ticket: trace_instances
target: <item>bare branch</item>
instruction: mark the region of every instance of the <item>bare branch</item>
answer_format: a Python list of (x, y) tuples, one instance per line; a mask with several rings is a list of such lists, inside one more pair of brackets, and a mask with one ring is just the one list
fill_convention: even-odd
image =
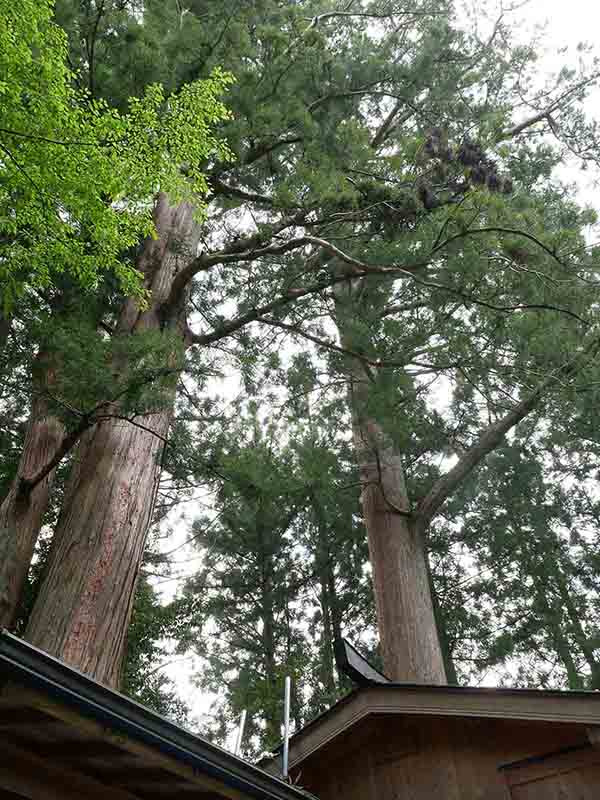
[(600, 77), (600, 73), (595, 73), (574, 86), (571, 87), (558, 98), (551, 103), (543, 110), (536, 113), (522, 122), (505, 131), (500, 133), (496, 140), (498, 143), (507, 139), (514, 138), (528, 128), (545, 119), (551, 123), (550, 115), (558, 110), (562, 110), (570, 104), (574, 98), (574, 95), (586, 87), (598, 81)]

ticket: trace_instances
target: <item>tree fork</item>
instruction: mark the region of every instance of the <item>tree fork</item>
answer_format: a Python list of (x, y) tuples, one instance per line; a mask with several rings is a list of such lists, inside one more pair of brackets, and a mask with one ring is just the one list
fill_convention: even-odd
[[(81, 437), (49, 558), (48, 569), (29, 621), (25, 637), (34, 644), (86, 673), (107, 686), (118, 687), (137, 576), (153, 511), (161, 467), (161, 457), (171, 421), (174, 391), (155, 412), (144, 416), (144, 425), (140, 426), (123, 419), (103, 419)], [(160, 309), (169, 295), (178, 268), (178, 254), (168, 243), (186, 241), (194, 255), (199, 231), (193, 219), (193, 208), (187, 203), (172, 207), (164, 195), (160, 195), (155, 206), (155, 223), (159, 238), (146, 240), (138, 262), (151, 296), (148, 308), (141, 311), (133, 299), (125, 302), (117, 327), (117, 335), (128, 335), (147, 329), (163, 330), (166, 322)], [(184, 299), (167, 320), (168, 328), (185, 336)]]

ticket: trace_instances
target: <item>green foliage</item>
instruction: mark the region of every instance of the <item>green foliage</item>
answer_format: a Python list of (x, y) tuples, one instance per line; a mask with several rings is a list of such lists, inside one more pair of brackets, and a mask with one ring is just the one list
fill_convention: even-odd
[(173, 681), (161, 671), (174, 658), (168, 648), (167, 641), (179, 638), (189, 615), (187, 604), (179, 600), (165, 606), (146, 578), (142, 577), (137, 582), (132, 619), (128, 631), (127, 652), (121, 686), (123, 692), (144, 705), (180, 724), (186, 724), (190, 710), (181, 697)]
[[(332, 482), (347, 483), (353, 470), (342, 447), (336, 456), (319, 438), (316, 420), (311, 434), (304, 433), (299, 418), (284, 427), (261, 421), (256, 407), (243, 413), (214, 446), (203, 472), (215, 491), (210, 514), (195, 519), (190, 533), (195, 547), (203, 555), (201, 568), (187, 583), (184, 596), (195, 600), (193, 649), (203, 658), (197, 684), (216, 694), (212, 724), (204, 731), (223, 741), (237, 723), (242, 709), (248, 713), (244, 752), (256, 754), (274, 747), (280, 739), (284, 677), (290, 674), (293, 685), (292, 716), (296, 727), (326, 707), (347, 689), (347, 681), (335, 670), (334, 641), (343, 634), (356, 635), (367, 627), (365, 609), (372, 609), (368, 581), (361, 573), (365, 557), (364, 533), (355, 515), (355, 498), (352, 494), (331, 492)], [(292, 429), (295, 435), (285, 442)]]
[[(522, 101), (514, 89), (530, 90), (535, 52), (513, 45), (509, 26), (500, 20), (492, 42), (455, 26), (453, 4), (434, 1), (411, 5), (364, 1), (361, 8), (384, 16), (375, 23), (350, 16), (316, 19), (342, 5), (319, 0), (179, 3), (149, 0), (145, 3), (107, 1), (102, 15), (94, 5), (60, 0), (56, 12), (69, 37), (71, 59), (89, 95), (76, 97), (91, 134), (111, 139), (111, 130), (130, 130), (136, 157), (131, 173), (141, 188), (164, 154), (165, 179), (178, 197), (189, 185), (175, 170), (182, 163), (202, 191), (205, 172), (213, 192), (201, 234), (204, 252), (236, 247), (250, 228), (266, 244), (285, 215), (306, 214), (272, 240), (277, 246), (300, 232), (322, 237), (376, 270), (364, 279), (312, 249), (258, 259), (251, 252), (241, 269), (224, 263), (199, 273), (189, 292), (194, 326), (216, 332), (231, 318), (322, 281), (322, 288), (270, 310), (267, 323), (248, 325), (210, 348), (189, 349), (161, 498), (160, 516), (196, 489), (214, 491), (212, 509), (198, 518), (192, 531), (205, 563), (185, 589), (196, 604), (188, 629), (172, 633), (188, 645), (193, 631), (207, 666), (198, 681), (219, 695), (214, 729), (223, 738), (244, 707), (250, 710), (249, 751), (272, 746), (278, 736), (283, 675), (292, 672), (296, 689), (293, 712), (297, 725), (323, 708), (346, 688), (333, 666), (331, 646), (340, 629), (375, 653), (374, 614), (347, 402), (348, 387), (358, 373), (368, 388), (361, 412), (377, 419), (402, 454), (411, 499), (419, 501), (448, 467), (450, 457), (464, 453), (485, 429), (586, 342), (597, 326), (596, 250), (586, 247), (592, 215), (555, 176), (567, 146), (590, 140), (592, 129), (573, 104), (553, 111), (553, 128), (563, 140), (549, 140), (545, 121), (515, 139), (503, 137)], [(594, 683), (588, 649), (597, 642), (596, 543), (590, 531), (584, 553), (578, 521), (592, 527), (599, 511), (591, 489), (574, 500), (557, 487), (562, 458), (578, 482), (597, 471), (597, 366), (587, 367), (579, 389), (559, 385), (534, 423), (552, 426), (542, 455), (524, 434), (487, 462), (446, 506), (428, 538), (429, 558), (448, 644), (461, 679), (479, 680), (489, 669), (527, 685)], [(126, 388), (109, 366), (123, 359), (141, 380), (171, 357), (171, 340), (141, 335), (124, 354), (119, 339), (96, 334), (114, 322), (116, 304), (103, 297), (96, 318), (80, 317), (56, 325), (55, 353), (65, 367), (60, 390), (77, 407), (102, 401)], [(180, 101), (185, 124), (204, 100), (180, 88), (186, 80), (207, 79), (219, 63), (237, 76), (229, 92), (230, 118), (218, 106), (219, 131), (236, 160), (215, 140), (210, 151), (197, 150), (170, 110)], [(222, 398), (210, 396), (209, 374), (256, 404), (252, 414), (243, 400), (224, 414)], [(156, 598), (143, 598), (147, 648), (165, 632)], [(561, 575), (585, 623), (583, 636), (561, 606)], [(571, 89), (579, 76), (564, 73), (550, 97)], [(346, 310), (329, 286), (335, 279), (347, 289)], [(153, 396), (135, 397), (129, 408), (152, 408)], [(545, 107), (550, 96), (529, 92), (530, 105)], [(122, 204), (132, 191), (127, 183), (109, 199)], [(95, 218), (80, 239), (94, 247)], [(121, 241), (123, 252), (135, 238), (126, 227)], [(382, 129), (397, 102), (395, 125)], [(132, 660), (128, 680), (134, 680), (140, 660)], [(265, 403), (270, 409), (271, 425), (262, 426)], [(55, 146), (47, 151), (54, 160), (64, 151)], [(564, 413), (575, 396), (577, 413)], [(458, 156), (467, 140), (471, 155)], [(371, 144), (383, 129), (381, 146)]]
[[(0, 289), (4, 311), (8, 312), (28, 289), (46, 289), (54, 285), (59, 275), (68, 274), (84, 289), (96, 289), (103, 275), (114, 272), (124, 293), (145, 297), (141, 277), (122, 254), (145, 236), (153, 235), (150, 200), (156, 191), (167, 191), (177, 198), (202, 198), (207, 188), (200, 166), (209, 156), (228, 159), (228, 149), (211, 133), (211, 125), (228, 116), (219, 98), (232, 79), (217, 68), (206, 80), (187, 85), (167, 98), (160, 84), (146, 86), (142, 96), (131, 98), (124, 114), (72, 86), (73, 75), (67, 67), (66, 35), (53, 21), (51, 0), (27, 0), (19, 5), (2, 0), (0, 7)], [(180, 165), (191, 164), (184, 176)]]
[[(88, 415), (96, 408), (97, 416), (118, 412), (125, 416), (150, 413), (161, 409), (173, 394), (178, 376), (181, 370), (183, 354), (180, 338), (168, 331), (145, 330), (135, 336), (99, 335), (93, 315), (74, 311), (63, 318), (49, 318), (38, 326), (39, 341), (50, 362), (58, 366), (53, 384), (54, 412), (73, 422), (72, 409)], [(45, 369), (45, 363), (37, 368)]]

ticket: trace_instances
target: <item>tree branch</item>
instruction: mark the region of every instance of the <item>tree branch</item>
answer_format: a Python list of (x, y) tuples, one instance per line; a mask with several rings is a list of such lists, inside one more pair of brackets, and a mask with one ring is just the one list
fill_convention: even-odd
[(248, 192), (238, 187), (224, 183), (219, 177), (215, 176), (209, 178), (208, 183), (214, 195), (222, 195), (230, 197), (234, 197), (242, 200), (259, 204), (272, 206), (274, 201), (269, 196), (256, 193)]
[(400, 98), (377, 130), (370, 143), (370, 147), (375, 150), (383, 143), (397, 126), (407, 121), (416, 113), (415, 109), (411, 108), (399, 119), (396, 118), (401, 109), (406, 103)]
[(585, 356), (592, 358), (600, 351), (600, 340), (596, 339), (583, 352), (578, 352), (575, 356), (538, 385), (536, 389), (503, 417), (485, 429), (476, 443), (463, 454), (455, 466), (440, 477), (425, 497), (417, 504), (416, 517), (418, 529), (424, 531), (441, 506), (453, 493), (464, 480), (483, 459), (498, 446), (508, 432), (522, 420), (543, 401), (546, 392), (560, 380), (571, 376), (576, 372), (578, 363)]
[[(268, 247), (265, 243), (265, 233), (259, 232), (242, 238), (234, 242), (226, 249), (210, 254), (202, 253), (186, 265), (174, 278), (169, 296), (163, 305), (162, 312), (166, 314), (172, 308), (176, 306), (186, 287), (196, 274), (207, 270), (218, 264), (247, 261), (268, 253)], [(299, 224), (306, 215), (306, 211), (300, 211), (272, 226), (269, 232), (270, 242), (278, 234), (288, 228)], [(291, 247), (281, 252), (286, 252), (295, 247)]]
[(53, 457), (31, 478), (20, 477), (17, 493), (17, 498), (18, 502), (27, 502), (30, 495), (37, 485), (43, 481), (61, 462), (66, 455), (71, 451), (88, 428), (95, 424), (95, 420), (87, 416), (82, 416), (78, 424), (71, 432), (64, 436)]
[(517, 136), (526, 129), (545, 119), (550, 120), (550, 115), (561, 108), (565, 100), (592, 83), (596, 82), (600, 77), (600, 73), (594, 73), (590, 77), (571, 87), (558, 98), (547, 106), (547, 108), (537, 113), (520, 123), (505, 131), (500, 133), (496, 140), (497, 143)]

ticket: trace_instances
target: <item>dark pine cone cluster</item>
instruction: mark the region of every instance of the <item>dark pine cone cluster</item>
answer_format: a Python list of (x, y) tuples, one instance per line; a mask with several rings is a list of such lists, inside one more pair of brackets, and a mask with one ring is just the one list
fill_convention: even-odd
[(440, 128), (433, 128), (427, 138), (424, 147), (425, 152), (429, 158), (435, 158), (444, 164), (449, 165), (455, 163), (461, 165), (464, 170), (466, 178), (471, 185), (487, 186), (490, 191), (499, 192), (506, 194), (512, 193), (513, 189), (512, 179), (508, 176), (499, 176), (496, 164), (487, 156), (480, 144), (466, 137), (456, 149), (448, 145), (443, 132)]

